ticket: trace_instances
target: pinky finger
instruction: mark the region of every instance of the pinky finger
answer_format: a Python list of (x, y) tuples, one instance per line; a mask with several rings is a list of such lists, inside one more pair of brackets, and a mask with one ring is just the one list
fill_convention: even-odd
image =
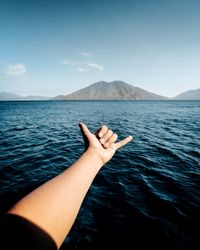
[(122, 147), (131, 141), (133, 138), (132, 136), (129, 136), (124, 139), (116, 143), (115, 144), (116, 149), (118, 149)]

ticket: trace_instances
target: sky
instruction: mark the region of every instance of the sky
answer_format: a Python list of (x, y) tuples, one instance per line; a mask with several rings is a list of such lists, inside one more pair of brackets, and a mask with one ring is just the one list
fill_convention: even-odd
[(67, 94), (101, 80), (107, 81), (120, 80), (163, 96), (172, 97), (186, 90), (200, 88), (200, 0), (194, 0), (83, 0), (6, 0), (0, 0), (0, 92), (5, 91), (23, 95), (34, 95), (55, 96), (59, 94)]

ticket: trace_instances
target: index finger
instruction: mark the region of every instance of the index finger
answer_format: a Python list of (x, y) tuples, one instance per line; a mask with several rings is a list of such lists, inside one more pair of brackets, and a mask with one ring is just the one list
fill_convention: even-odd
[(116, 149), (116, 150), (122, 147), (131, 141), (133, 138), (132, 136), (129, 136), (124, 139), (114, 144)]
[(108, 127), (105, 125), (104, 125), (99, 129), (98, 134), (98, 136), (101, 138), (105, 133), (106, 135), (107, 130), (108, 132)]

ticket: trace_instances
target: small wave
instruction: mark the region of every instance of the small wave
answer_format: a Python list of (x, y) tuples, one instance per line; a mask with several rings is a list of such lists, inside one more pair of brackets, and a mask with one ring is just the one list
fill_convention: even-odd
[(23, 131), (29, 128), (25, 126), (16, 126), (18, 127), (11, 128), (7, 131)]
[[(199, 170), (199, 116), (200, 102), (92, 102), (47, 102), (5, 103), (0, 103), (1, 107), (4, 111), (2, 115), (0, 131), (0, 144), (1, 148), (0, 159), (1, 191), (2, 195), (11, 190), (20, 196), (61, 172), (73, 163), (80, 155), (84, 149), (83, 141), (77, 124), (81, 117), (86, 122), (91, 130), (95, 131), (97, 124), (108, 124), (122, 138), (130, 133), (134, 136), (134, 140), (116, 153), (114, 157), (100, 172), (96, 177), (82, 207), (80, 216), (70, 234), (73, 249), (75, 242), (85, 242), (89, 239), (95, 240), (101, 230), (103, 237), (109, 239), (114, 230), (119, 237), (113, 237), (114, 240), (126, 234), (126, 230), (130, 230), (128, 237), (132, 244), (132, 237), (139, 238), (139, 244), (146, 239), (157, 242), (158, 238), (162, 235), (161, 249), (163, 245), (172, 246), (180, 234), (179, 240), (186, 239), (189, 243), (194, 241), (189, 230), (195, 231), (195, 225), (199, 225), (198, 221), (200, 197), (199, 190), (200, 181)], [(7, 197), (1, 206), (8, 207), (12, 198)], [(186, 245), (185, 249), (193, 249)]]
[(163, 146), (162, 147), (158, 145), (155, 145), (154, 148), (154, 150), (158, 152), (159, 154), (164, 156), (164, 157), (168, 156), (174, 159), (179, 161), (181, 164), (181, 162), (183, 163), (186, 161), (176, 152), (175, 151), (175, 150), (171, 148), (167, 148)]

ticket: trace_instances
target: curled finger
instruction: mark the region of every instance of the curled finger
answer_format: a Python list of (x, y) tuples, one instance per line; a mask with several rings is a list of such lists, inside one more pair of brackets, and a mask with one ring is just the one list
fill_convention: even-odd
[(104, 125), (99, 129), (98, 134), (99, 139), (100, 138), (104, 136), (107, 132), (108, 131), (108, 127), (105, 125)]
[(108, 139), (104, 145), (105, 148), (107, 148), (111, 146), (117, 139), (118, 138), (117, 134), (112, 134), (112, 136)]
[(107, 140), (113, 135), (113, 131), (109, 129), (103, 136), (102, 138), (101, 136), (100, 142), (103, 144), (107, 143)]

